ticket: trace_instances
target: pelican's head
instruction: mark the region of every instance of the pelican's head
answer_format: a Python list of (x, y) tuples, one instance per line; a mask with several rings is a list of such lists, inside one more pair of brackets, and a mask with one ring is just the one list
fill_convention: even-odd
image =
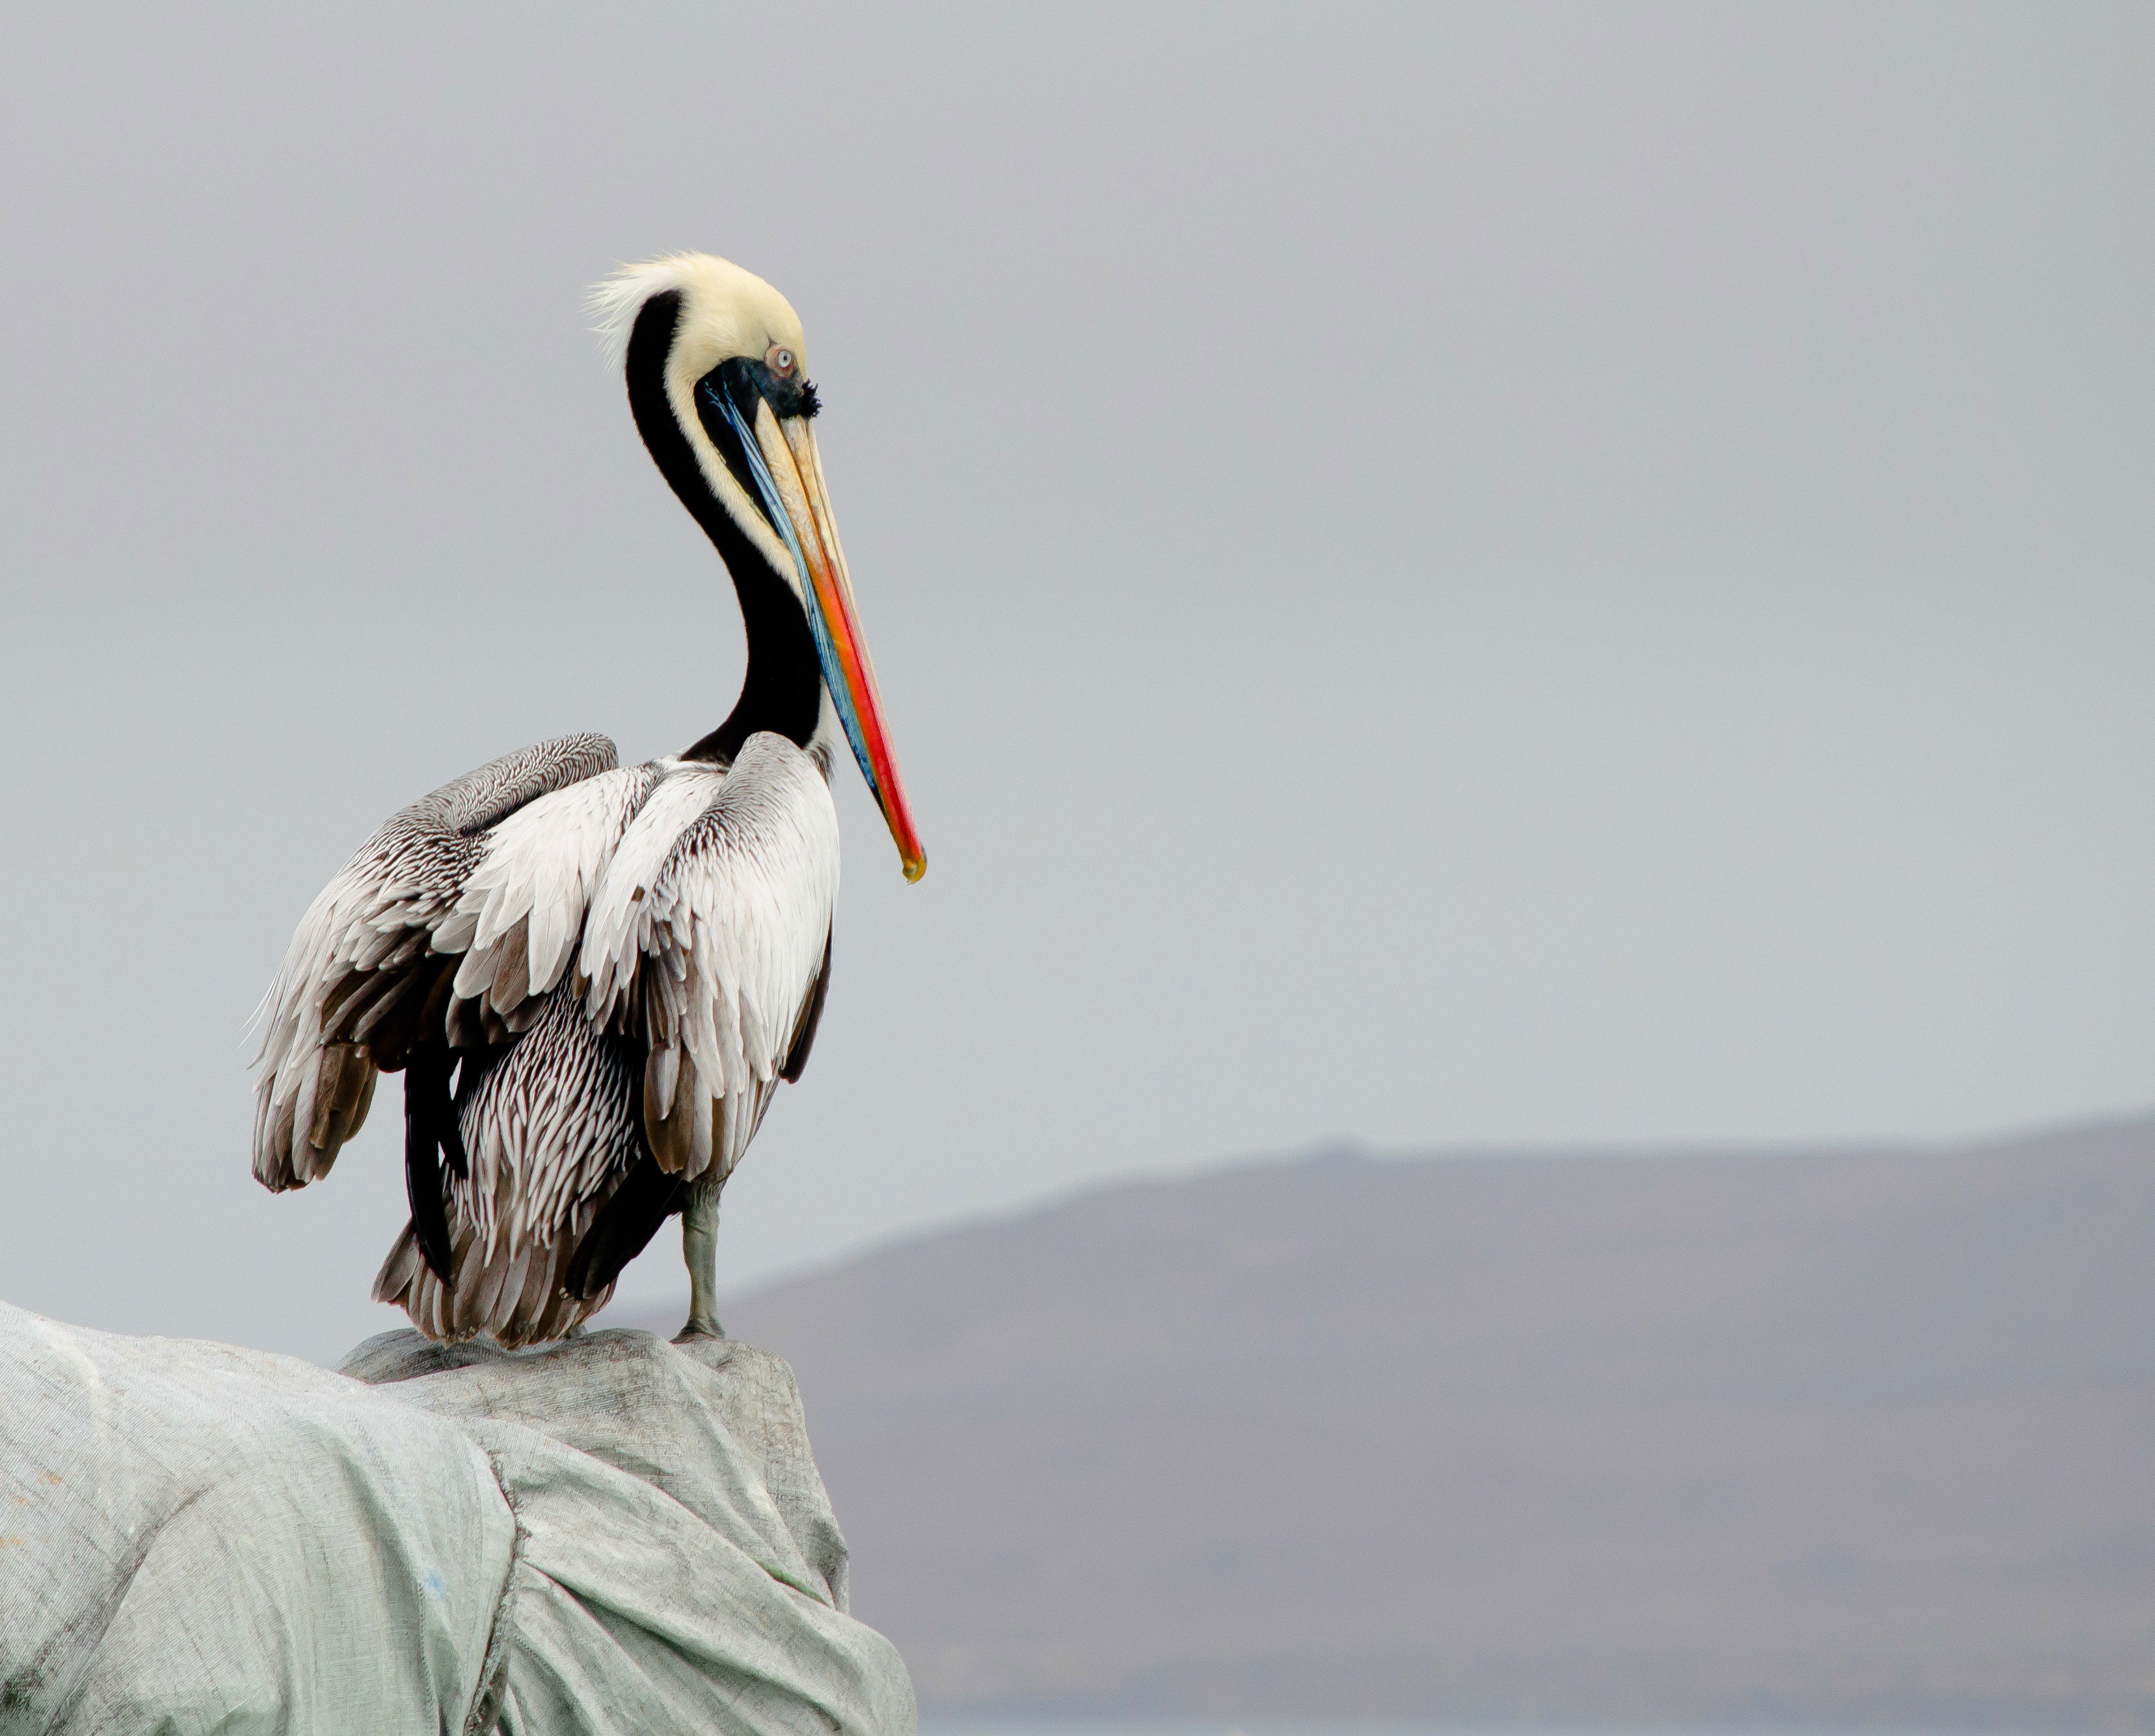
[[(788, 590), (807, 622), (829, 702), (892, 832), (909, 880), (920, 878), (925, 861), (895, 764), (811, 427), (820, 405), (809, 380), (801, 325), (789, 302), (766, 282), (729, 262), (704, 253), (681, 253), (623, 269), (594, 290), (593, 305), (624, 369), (637, 423), (663, 473), (741, 577), (742, 562), (768, 569)], [(751, 607), (750, 586), (742, 586), (745, 612)]]

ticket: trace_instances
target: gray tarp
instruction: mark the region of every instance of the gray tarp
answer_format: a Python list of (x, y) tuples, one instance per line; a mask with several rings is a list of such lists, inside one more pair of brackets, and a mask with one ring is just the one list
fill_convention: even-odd
[(781, 1360), (729, 1340), (678, 1348), (643, 1332), (601, 1331), (539, 1351), (443, 1350), (405, 1331), (369, 1340), (336, 1375), (290, 1359), (202, 1342), (122, 1337), (65, 1326), (0, 1303), (0, 1736), (59, 1730), (382, 1736), (386, 1733), (807, 1733), (807, 1736), (907, 1736), (915, 1724), (910, 1682), (890, 1643), (845, 1614), (845, 1548), (812, 1462), (791, 1374)]

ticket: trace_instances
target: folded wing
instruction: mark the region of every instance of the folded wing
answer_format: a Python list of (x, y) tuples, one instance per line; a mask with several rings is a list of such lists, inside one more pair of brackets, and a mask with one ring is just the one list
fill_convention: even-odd
[[(463, 895), (488, 861), (499, 824), (542, 796), (615, 771), (617, 751), (607, 737), (586, 734), (554, 740), (492, 761), (403, 809), (375, 833), (315, 899), (299, 924), (265, 1001), (253, 1156), (257, 1179), (275, 1191), (304, 1185), (325, 1174), (366, 1117), (378, 1071), (402, 1068), (415, 1039), (446, 1011), (452, 987), (448, 957), (480, 933), (485, 912), (463, 912)], [(535, 893), (520, 916), (499, 920), (492, 931), (498, 955), (514, 930), (529, 955), (534, 914), (544, 901)], [(485, 981), (491, 1008), (504, 997), (515, 971), (499, 957)], [(542, 878), (555, 903), (574, 876)], [(552, 907), (540, 919), (540, 939), (551, 945)], [(490, 895), (507, 895), (490, 881)]]
[(663, 774), (654, 764), (606, 771), (540, 797), (499, 822), (488, 834), (486, 852), (472, 870), (454, 910), (433, 935), (437, 952), (463, 955), (453, 982), (453, 1038), (462, 1048), (501, 1042), (531, 1025), (545, 996), (566, 977), (576, 957), (586, 910), (612, 855)]
[(591, 904), (578, 967), (592, 1022), (640, 1040), (644, 1051), (642, 1114), (653, 1156), (663, 1170), (684, 1180), (724, 1180), (740, 1160), (810, 1022), (826, 959), (838, 880), (838, 824), (826, 779), (813, 759), (782, 737), (755, 735), (692, 816), (658, 812), (663, 785), (622, 842)]

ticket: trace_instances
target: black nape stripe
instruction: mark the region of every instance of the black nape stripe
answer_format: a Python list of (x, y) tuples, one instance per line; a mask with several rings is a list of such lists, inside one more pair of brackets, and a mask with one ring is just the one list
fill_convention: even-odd
[[(806, 748), (821, 715), (822, 672), (807, 617), (794, 586), (775, 571), (707, 480), (666, 392), (666, 368), (681, 312), (681, 293), (669, 289), (648, 299), (632, 328), (624, 374), (636, 425), (662, 474), (717, 548), (734, 581), (742, 613), (749, 655), (742, 689), (733, 710), (719, 727), (684, 751), (684, 758), (729, 765), (750, 735), (767, 730)], [(761, 393), (768, 369), (745, 358), (734, 358), (706, 375), (697, 387), (699, 420), (754, 508), (761, 514), (760, 494), (747, 472), (747, 459), (717, 407), (703, 402), (704, 387), (726, 392), (751, 423), (755, 403), (746, 393)], [(789, 403), (813, 402), (813, 389), (804, 384), (790, 389)], [(812, 413), (787, 409), (773, 402), (778, 414)]]

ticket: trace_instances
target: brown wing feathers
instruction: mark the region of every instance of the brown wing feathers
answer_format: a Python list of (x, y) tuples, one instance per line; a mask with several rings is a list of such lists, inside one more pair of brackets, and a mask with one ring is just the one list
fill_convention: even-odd
[(406, 1173), (412, 1231), (421, 1252), (434, 1274), (446, 1283), (452, 1273), (452, 1251), (443, 1160), (448, 1156), (452, 1170), (461, 1172), (468, 1168), (458, 1134), (449, 1086), (455, 1060), (445, 1044), (437, 1040), (411, 1051), (405, 1071)]
[[(430, 1151), (422, 1140), (407, 1146), (407, 1176), (413, 1188), (414, 1220), (385, 1263), (375, 1289), (376, 1299), (401, 1305), (428, 1336), (454, 1341), (484, 1331), (510, 1347), (558, 1337), (607, 1302), (620, 1266), (648, 1241), (664, 1214), (652, 1220), (637, 1244), (595, 1283), (572, 1283), (572, 1264), (594, 1240), (595, 1226), (622, 1218), (613, 1206), (646, 1157), (641, 1134), (636, 1060), (625, 1041), (593, 1028), (574, 996), (561, 990), (546, 997), (528, 1032), (508, 1047), (465, 1057), (439, 1149), (448, 1167), (433, 1175), (429, 1197), (440, 1202), (439, 1225), (423, 1226), (418, 1209)], [(415, 1050), (407, 1074), (408, 1105), (415, 1080), (433, 1078), (427, 1050)], [(423, 1242), (438, 1233), (447, 1252), (438, 1262)]]
[(565, 1284), (571, 1296), (600, 1306), (626, 1265), (642, 1252), (667, 1218), (683, 1209), (688, 1185), (679, 1175), (664, 1171), (647, 1150), (597, 1213), (588, 1232), (581, 1237), (565, 1272)]
[(316, 899), (299, 926), (266, 1004), (254, 1143), (254, 1173), (273, 1191), (304, 1185), (328, 1172), (342, 1144), (358, 1130), (372, 1083), (371, 1070), (400, 1067), (435, 987), (432, 939), (482, 854), (484, 829), (536, 798), (615, 766), (616, 750), (603, 735), (578, 735), (553, 740), (503, 757), (441, 787), (392, 817), (356, 854)]
[[(748, 1144), (778, 1082), (801, 1076), (828, 991), (830, 904), (836, 889), (836, 818), (820, 769), (791, 744), (760, 735), (720, 778), (707, 767), (619, 771), (603, 737), (567, 738), (493, 763), (396, 815), (328, 887), (303, 922), (270, 998), (257, 1124), (257, 1175), (273, 1188), (301, 1185), (325, 1172), (364, 1118), (378, 1072), (405, 1073), (406, 1175), (412, 1219), (380, 1272), (376, 1298), (400, 1305), (429, 1337), (455, 1341), (484, 1331), (510, 1346), (556, 1338), (607, 1302), (620, 1272), (683, 1204), (691, 1176), (720, 1181)], [(618, 860), (636, 856), (632, 889), (614, 871)]]
[(789, 1083), (797, 1082), (804, 1072), (825, 1006), (831, 970), (832, 936), (828, 931), (813, 989), (780, 1071), (780, 1078)]

